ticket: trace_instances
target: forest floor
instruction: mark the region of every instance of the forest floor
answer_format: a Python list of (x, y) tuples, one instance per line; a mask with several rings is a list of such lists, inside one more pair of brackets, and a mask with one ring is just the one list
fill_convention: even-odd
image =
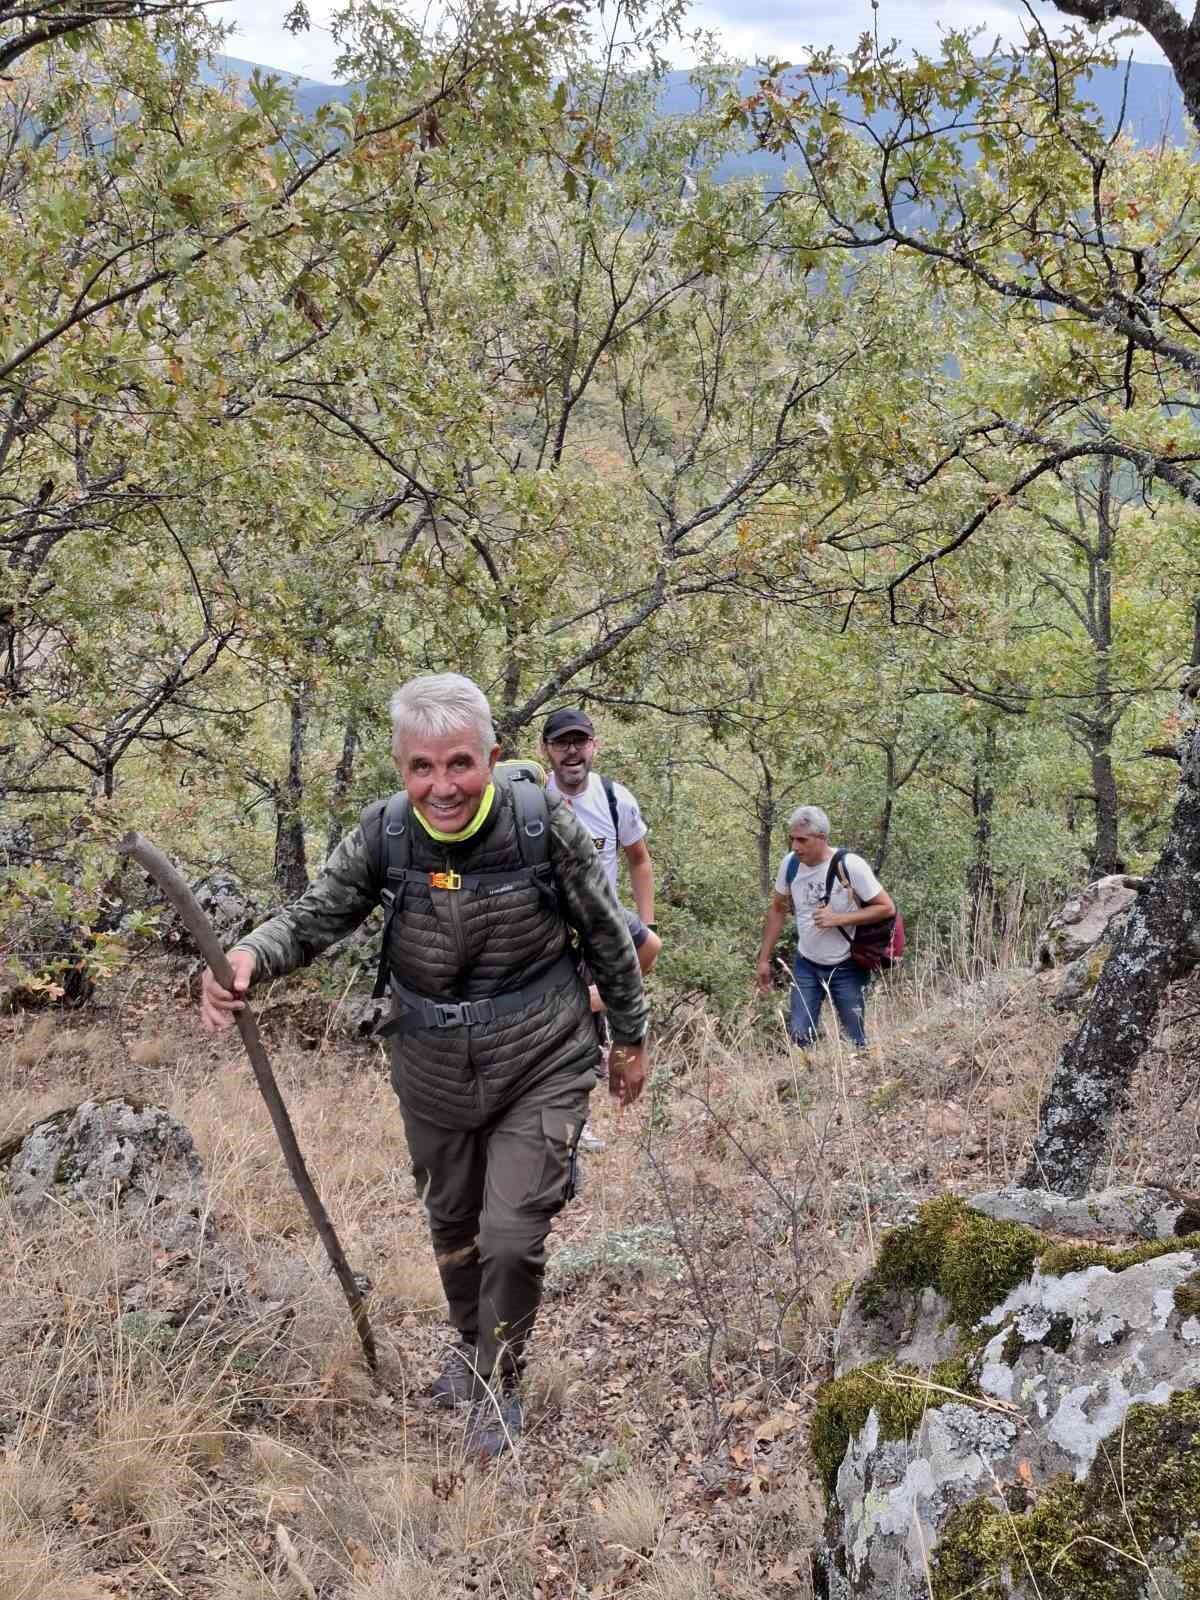
[[(1072, 1020), (1052, 1011), (1046, 979), (1014, 968), (959, 981), (910, 978), (872, 998), (869, 1051), (856, 1057), (830, 1039), (806, 1058), (782, 1045), (723, 1042), (698, 1009), (656, 1045), (654, 1080), (638, 1109), (620, 1114), (597, 1092), (591, 1121), (607, 1147), (586, 1161), (586, 1187), (555, 1222), (547, 1294), (526, 1377), (527, 1430), (517, 1453), (483, 1469), (463, 1456), (463, 1414), (435, 1411), (424, 1394), (446, 1343), (439, 1288), (380, 1046), (346, 1040), (326, 1004), (300, 982), (265, 996), (264, 1035), (304, 1150), (354, 1268), (369, 1273), (383, 1381), (367, 1375), (340, 1295), (286, 1172), (236, 1036), (208, 1041), (194, 1024), (194, 972), (167, 957), (141, 960), (85, 1012), (0, 1019), (0, 1141), (59, 1107), (117, 1092), (166, 1107), (194, 1133), (212, 1201), (209, 1238), (172, 1253), (101, 1214), (19, 1226), (0, 1197), (0, 1600), (314, 1600), (431, 1600), (623, 1595), (673, 1600), (811, 1595), (810, 1556), (823, 1516), (806, 1446), (806, 1422), (829, 1361), (839, 1287), (868, 1264), (882, 1229), (935, 1193), (993, 1189), (1017, 1177), (1035, 1127), (1039, 1097)], [(1197, 1182), (1196, 995), (1181, 994), (1114, 1133), (1108, 1180)]]

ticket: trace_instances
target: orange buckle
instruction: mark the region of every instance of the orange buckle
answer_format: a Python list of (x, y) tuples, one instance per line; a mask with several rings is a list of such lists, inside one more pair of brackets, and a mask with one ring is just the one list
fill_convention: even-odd
[(452, 870), (445, 872), (430, 872), (429, 881), (432, 887), (450, 890), (460, 890), (462, 883), (462, 877)]

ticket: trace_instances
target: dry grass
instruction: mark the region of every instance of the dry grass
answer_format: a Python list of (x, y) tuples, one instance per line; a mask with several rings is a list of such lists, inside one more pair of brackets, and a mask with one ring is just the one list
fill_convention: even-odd
[(13, 1047), (13, 1061), (17, 1067), (26, 1069), (39, 1066), (49, 1054), (55, 1041), (57, 1026), (54, 1016), (44, 1015), (26, 1024), (18, 1035)]
[(596, 1534), (602, 1544), (611, 1545), (623, 1552), (649, 1556), (657, 1549), (663, 1534), (669, 1498), (662, 1485), (658, 1484), (644, 1471), (635, 1471), (613, 1482), (606, 1491), (604, 1507), (596, 1513)]
[(65, 1463), (43, 1461), (33, 1447), (11, 1449), (0, 1463), (0, 1546), (4, 1546), (42, 1530), (64, 1511), (70, 1495), (70, 1481)]
[(87, 1592), (63, 1563), (52, 1555), (48, 1539), (19, 1538), (0, 1547), (0, 1600), (76, 1600), (88, 1600)]
[(151, 1035), (136, 1040), (129, 1045), (127, 1051), (129, 1060), (136, 1065), (151, 1068), (157, 1068), (165, 1065), (172, 1059), (173, 1051), (168, 1041), (161, 1036)]
[(445, 1304), (439, 1272), (427, 1243), (423, 1248), (419, 1246), (398, 1246), (387, 1258), (374, 1281), (377, 1293), (391, 1301), (396, 1311), (422, 1318), (442, 1318)]
[[(0, 1423), (10, 1448), (0, 1473), (0, 1548), (19, 1548), (35, 1583), (0, 1577), (0, 1600), (69, 1595), (74, 1573), (139, 1573), (142, 1591), (239, 1600), (303, 1600), (303, 1586), (285, 1571), (273, 1525), (286, 1523), (302, 1569), (322, 1600), (507, 1600), (539, 1585), (546, 1600), (593, 1592), (666, 1600), (809, 1595), (807, 1555), (820, 1523), (803, 1440), (812, 1391), (827, 1372), (838, 1286), (862, 1268), (889, 1222), (934, 1192), (997, 1187), (1018, 1171), (1035, 1123), (1039, 1088), (1071, 1023), (1049, 1012), (1036, 983), (994, 979), (965, 931), (956, 947), (873, 995), (868, 1052), (852, 1055), (832, 1033), (806, 1056), (750, 1016), (736, 1038), (695, 1011), (659, 1057), (660, 1076), (637, 1112), (621, 1114), (597, 1094), (591, 1119), (608, 1148), (586, 1159), (584, 1196), (557, 1219), (550, 1249), (590, 1261), (544, 1306), (526, 1382), (526, 1440), (502, 1471), (482, 1472), (463, 1458), (464, 1413), (436, 1413), (422, 1397), (444, 1347), (440, 1289), (391, 1091), (373, 1050), (298, 1049), (273, 1016), (269, 1049), (311, 1170), (355, 1268), (368, 1273), (387, 1382), (370, 1381), (314, 1230), (293, 1192), (264, 1107), (235, 1042), (189, 1042), (134, 989), (125, 998), (147, 1043), (172, 1039), (160, 1058), (163, 1102), (192, 1130), (205, 1164), (217, 1239), (179, 1251), (159, 1246), (153, 1216), (130, 1232), (109, 1215), (52, 1217), (34, 1231), (0, 1208)], [(126, 1080), (118, 1017), (81, 1035), (12, 1020), (0, 1066), (8, 1128)], [(1171, 1120), (1178, 1079), (1139, 1086), (1113, 1171), (1145, 1170), (1195, 1137), (1196, 1101)], [(1001, 924), (1000, 956), (1010, 958), (1017, 941)], [(1182, 1074), (1185, 1044), (1164, 1040)], [(66, 1082), (71, 1061), (88, 1084)]]

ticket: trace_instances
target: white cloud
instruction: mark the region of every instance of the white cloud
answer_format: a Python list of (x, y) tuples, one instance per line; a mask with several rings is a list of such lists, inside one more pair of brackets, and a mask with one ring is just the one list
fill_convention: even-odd
[(225, 45), (227, 55), (322, 81), (332, 81), (337, 50), (328, 25), (333, 6), (309, 0), (309, 9), (313, 24), (309, 31), (291, 35), (283, 26), (283, 20), (290, 8), (290, 0), (221, 0), (208, 11), (213, 20), (235, 28)]
[[(997, 34), (1006, 41), (1021, 38), (1025, 13), (1019, 0), (880, 0), (876, 10), (868, 0), (697, 0), (689, 16), (690, 25), (718, 33), (731, 54), (751, 60), (764, 55), (793, 58), (809, 46), (832, 46), (839, 51), (850, 49), (862, 32), (877, 29), (882, 39), (897, 38), (908, 48), (936, 52), (940, 27), (983, 27), (987, 43)], [(291, 36), (282, 25), (291, 0), (223, 0), (212, 8), (213, 16), (237, 27), (227, 46), (228, 54), (329, 82), (337, 52), (327, 25), (333, 5), (309, 0), (314, 25), (309, 32)], [(1137, 59), (1162, 62), (1163, 56), (1144, 32), (1121, 46), (1124, 53), (1131, 51)], [(1042, 0), (1034, 8), (1051, 36), (1068, 26), (1069, 20)]]
[[(882, 41), (899, 40), (906, 49), (936, 54), (944, 30), (982, 28), (981, 43), (990, 44), (996, 36), (1009, 43), (1023, 38), (1028, 14), (1020, 0), (880, 0), (876, 8), (867, 0), (723, 0), (699, 0), (690, 14), (693, 23), (719, 34), (734, 54), (750, 58), (767, 54), (791, 59), (812, 46), (849, 50), (864, 32), (877, 33)], [(1122, 50), (1141, 60), (1162, 62), (1164, 57), (1147, 34), (1123, 42)], [(1071, 25), (1071, 20), (1040, 0), (1033, 8), (1051, 38)]]

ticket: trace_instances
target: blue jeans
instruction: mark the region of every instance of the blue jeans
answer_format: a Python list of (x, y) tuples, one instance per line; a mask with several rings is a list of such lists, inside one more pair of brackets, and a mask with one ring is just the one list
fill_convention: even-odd
[(872, 974), (850, 959), (831, 965), (812, 962), (798, 953), (795, 959), (790, 1005), (789, 1035), (795, 1044), (806, 1047), (814, 1043), (817, 1037), (819, 1019), (826, 994), (831, 997), (842, 1028), (854, 1046), (865, 1047), (864, 1018), (865, 998)]

